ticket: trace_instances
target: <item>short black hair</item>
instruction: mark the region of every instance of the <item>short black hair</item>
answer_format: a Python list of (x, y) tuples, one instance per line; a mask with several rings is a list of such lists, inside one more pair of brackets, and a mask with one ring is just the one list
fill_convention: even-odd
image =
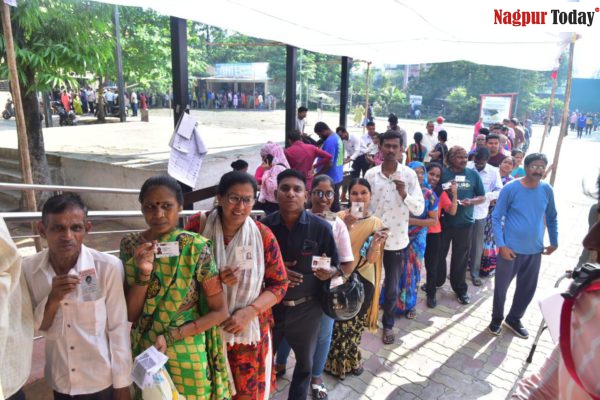
[(64, 193), (50, 197), (44, 204), (42, 210), (42, 221), (46, 226), (49, 213), (50, 214), (58, 214), (63, 212), (71, 208), (76, 208), (81, 209), (84, 213), (84, 217), (87, 217), (88, 208), (86, 206), (80, 196), (74, 193)]
[(321, 122), (317, 122), (314, 127), (314, 132), (318, 134), (319, 134), (326, 130), (330, 130), (329, 126), (325, 123), (320, 121)]
[(231, 171), (223, 175), (220, 180), (217, 189), (217, 193), (221, 196), (226, 195), (228, 191), (233, 185), (240, 184), (249, 184), (252, 186), (255, 197), (258, 189), (257, 183), (254, 177), (247, 173), (240, 171), (235, 171)]
[(398, 122), (398, 118), (395, 114), (391, 113), (392, 114), (389, 114), (388, 118), (388, 122), (392, 122), (396, 123)]
[(484, 128), (480, 128), (478, 133), (487, 136), (490, 134), (490, 130), (488, 128), (482, 127)]
[(277, 184), (279, 185), (284, 179), (289, 178), (296, 178), (302, 181), (306, 189), (306, 179), (305, 175), (301, 172), (297, 170), (293, 169), (287, 169), (278, 174), (277, 179)]
[(475, 153), (475, 159), (478, 160), (488, 160), (490, 156), (490, 152), (489, 151), (486, 147), (484, 147), (477, 149), (477, 151)]
[(295, 131), (288, 134), (288, 138), (291, 143), (301, 140), (302, 140), (302, 136), (301, 135), (298, 131)]
[(368, 127), (371, 126), (375, 126), (375, 122), (371, 121), (367, 122), (366, 126)]
[(391, 140), (398, 139), (400, 143), (400, 146), (404, 146), (402, 137), (399, 132), (391, 130), (387, 130), (384, 134), (380, 135), (380, 144), (383, 145), (384, 141), (387, 140)]
[(336, 129), (336, 133), (345, 132), (347, 133), (348, 132), (346, 128), (343, 126), (338, 126)]
[(489, 134), (486, 138), (486, 142), (487, 142), (491, 140), (496, 140), (500, 141), (500, 139), (499, 135), (495, 134)]
[(443, 130), (440, 130), (438, 133), (438, 140), (440, 140), (444, 141), (444, 142), (448, 140), (448, 136), (447, 131)]
[(298, 113), (304, 112), (308, 111), (308, 108), (303, 106), (300, 106), (297, 110)]
[(541, 153), (532, 153), (528, 155), (527, 155), (524, 160), (524, 166), (527, 167), (533, 162), (539, 160), (544, 161), (545, 164), (548, 165), (548, 160), (545, 154)]
[(443, 171), (443, 165), (437, 162), (430, 162), (427, 166), (426, 168), (428, 173), (431, 169), (437, 168), (441, 171), (439, 172)]
[(320, 174), (313, 178), (311, 189), (312, 190), (322, 182), (329, 182), (333, 188), (335, 185), (332, 178), (329, 176), (325, 174)]
[(524, 154), (524, 152), (520, 149), (513, 149), (511, 152), (511, 156), (514, 157), (517, 155), (515, 154)]
[(158, 175), (149, 178), (144, 182), (142, 186), (138, 197), (138, 201), (142, 204), (146, 195), (151, 188), (158, 187), (165, 187), (172, 191), (175, 196), (177, 201), (179, 205), (183, 205), (184, 198), (182, 189), (178, 181), (168, 175)]
[(235, 161), (231, 163), (231, 168), (235, 170), (236, 171), (240, 171), (249, 167), (248, 163), (245, 160), (239, 159)]

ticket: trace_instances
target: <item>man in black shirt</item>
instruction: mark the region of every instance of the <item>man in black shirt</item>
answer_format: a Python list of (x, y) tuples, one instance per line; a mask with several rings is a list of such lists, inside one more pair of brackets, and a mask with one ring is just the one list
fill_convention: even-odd
[[(287, 271), (289, 282), (288, 290), (282, 302), (272, 308), (275, 322), (273, 333), (273, 346), (275, 352), (284, 337), (295, 352), (296, 362), (288, 398), (302, 400), (307, 398), (311, 375), (313, 359), (322, 313), (319, 297), (324, 285), (329, 284), (331, 277), (337, 274), (338, 256), (331, 227), (326, 221), (305, 211), (304, 206), (306, 195), (305, 176), (300, 172), (289, 169), (280, 173), (277, 178), (278, 184), (276, 195), (280, 209), (260, 221), (271, 229), (278, 242)], [(331, 257), (330, 267), (313, 270), (312, 265), (313, 256), (324, 256)]]

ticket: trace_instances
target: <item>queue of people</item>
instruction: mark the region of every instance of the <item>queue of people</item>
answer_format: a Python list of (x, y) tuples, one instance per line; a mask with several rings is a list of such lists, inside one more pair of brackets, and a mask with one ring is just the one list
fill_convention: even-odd
[[(437, 142), (430, 151), (425, 144), (434, 141), (435, 125), (428, 121), (425, 134), (415, 135), (416, 142), (405, 166), (406, 133), (391, 116), (389, 129), (379, 136), (370, 121), (365, 137), (351, 139), (343, 126), (334, 131), (321, 121), (314, 126), (324, 145), (321, 149), (303, 142), (300, 131), (290, 135), (291, 146), (285, 151), (276, 143), (267, 143), (262, 150), (263, 164), (255, 177), (245, 172), (248, 163), (237, 162), (220, 178), (214, 210), (194, 215), (181, 230), (178, 216), (183, 207), (183, 194), (178, 182), (168, 176), (151, 177), (140, 187), (139, 202), (148, 229), (123, 237), (118, 258), (86, 247), (82, 242), (91, 227), (86, 206), (77, 195), (55, 195), (45, 203), (38, 228), (49, 249), (23, 260), (24, 296), (33, 303), (21, 302), (24, 315), (30, 312), (31, 325), (47, 338), (46, 378), (58, 400), (87, 395), (86, 399), (143, 398), (139, 386), (130, 392), (132, 359), (152, 346), (168, 356), (166, 368), (178, 393), (187, 399), (268, 399), (277, 387), (276, 377), (287, 373), (287, 357), (292, 349), (296, 359), (289, 391), (289, 399), (325, 399), (329, 396), (322, 375), (325, 371), (340, 378), (363, 374), (360, 347), (363, 330), (376, 331), (381, 307), (382, 343), (395, 344), (395, 318), (415, 319), (419, 287), (426, 292), (428, 307), (437, 307), (436, 290), (445, 284), (448, 268), (446, 257), (451, 247), (450, 284), (460, 305), (470, 304), (467, 270), (473, 285), (480, 286), (482, 278), (495, 276), (494, 308), (487, 331), (497, 336), (504, 326), (522, 339), (529, 336), (521, 321), (535, 292), (542, 254), (552, 254), (558, 246), (557, 219), (552, 188), (542, 180), (549, 164), (544, 154), (534, 153), (523, 158), (523, 176), (515, 179), (516, 159), (501, 152), (498, 136), (480, 129), (486, 140), (478, 140), (471, 164), (466, 149), (459, 146), (446, 147), (447, 133), (438, 120)], [(364, 295), (351, 318), (334, 318), (325, 307), (322, 294), (352, 280), (359, 282)], [(343, 162), (350, 162), (358, 168), (348, 185), (348, 205), (340, 204)], [(504, 312), (508, 286), (516, 277), (518, 289), (506, 318)], [(260, 222), (250, 217), (253, 207), (266, 211)], [(544, 247), (544, 232), (547, 228), (551, 244)], [(421, 278), (425, 273), (427, 283), (421, 287)], [(353, 140), (350, 151), (343, 145)]]

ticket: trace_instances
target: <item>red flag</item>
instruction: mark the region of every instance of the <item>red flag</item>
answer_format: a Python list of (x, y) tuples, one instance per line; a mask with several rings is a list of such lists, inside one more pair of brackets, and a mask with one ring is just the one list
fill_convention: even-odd
[(554, 80), (558, 79), (557, 78), (558, 70), (553, 70), (555, 71), (552, 71), (551, 75), (551, 79)]

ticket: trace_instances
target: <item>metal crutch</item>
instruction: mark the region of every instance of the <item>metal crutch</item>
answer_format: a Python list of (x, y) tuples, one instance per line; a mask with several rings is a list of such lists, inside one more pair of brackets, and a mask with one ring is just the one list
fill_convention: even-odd
[[(544, 319), (542, 318), (540, 325), (527, 359), (525, 360), (529, 365), (532, 361), (533, 355), (536, 349), (537, 345), (542, 333), (547, 327)], [(559, 277), (554, 286), (556, 289), (565, 278), (571, 279), (573, 271), (571, 270), (566, 270), (564, 274)]]

